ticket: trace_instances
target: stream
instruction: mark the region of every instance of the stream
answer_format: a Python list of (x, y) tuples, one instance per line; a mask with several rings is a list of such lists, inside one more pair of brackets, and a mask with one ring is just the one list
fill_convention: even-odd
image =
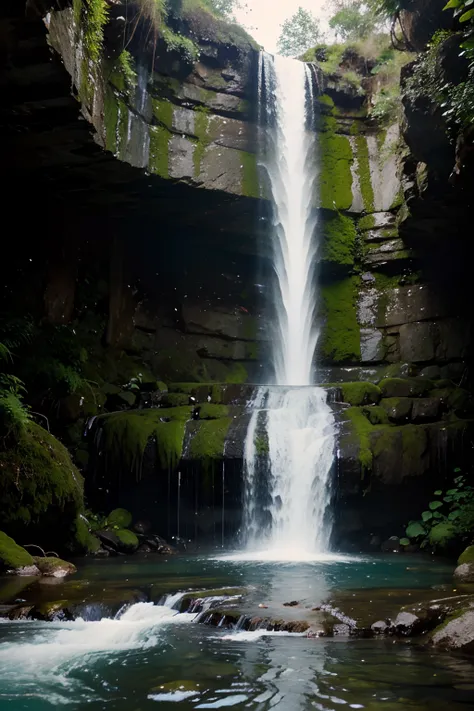
[[(290, 563), (242, 560), (242, 556), (213, 554), (189, 557), (177, 556), (166, 559), (120, 559), (78, 561), (78, 574), (66, 579), (32, 584), (18, 594), (19, 599), (38, 604), (66, 599), (80, 606), (82, 618), (67, 622), (0, 621), (0, 708), (10, 711), (38, 711), (65, 706), (75, 709), (108, 709), (115, 711), (144, 711), (150, 709), (264, 709), (334, 711), (341, 708), (394, 711), (474, 709), (474, 666), (467, 658), (436, 652), (424, 644), (386, 639), (356, 639), (351, 637), (309, 638), (303, 635), (257, 630), (253, 632), (196, 624), (196, 614), (174, 610), (181, 591), (240, 587), (246, 592), (241, 601), (233, 603), (243, 614), (313, 621), (322, 613), (313, 609), (328, 601), (351, 619), (362, 622), (397, 614), (402, 604), (452, 595), (452, 567), (439, 561), (409, 556), (327, 556), (320, 560)], [(131, 600), (117, 615), (112, 608), (120, 600)], [(0, 596), (12, 580), (0, 579)], [(290, 608), (283, 605), (291, 600), (299, 603)]]

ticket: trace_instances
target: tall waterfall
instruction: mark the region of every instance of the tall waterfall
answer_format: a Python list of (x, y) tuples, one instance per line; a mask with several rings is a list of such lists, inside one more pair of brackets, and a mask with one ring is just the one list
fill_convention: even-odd
[(327, 512), (330, 496), (330, 477), (334, 448), (334, 420), (323, 389), (313, 386), (314, 355), (318, 334), (315, 322), (317, 299), (316, 276), (319, 236), (314, 200), (317, 191), (318, 165), (314, 125), (314, 104), (312, 76), (309, 67), (302, 62), (261, 53), (259, 65), (259, 112), (262, 152), (260, 163), (266, 174), (273, 207), (273, 232), (274, 301), (276, 329), (271, 338), (276, 385), (260, 388), (256, 395), (245, 447), (246, 482), (244, 520), (248, 549), (263, 549), (262, 557), (280, 559), (299, 559), (327, 551), (330, 529)]

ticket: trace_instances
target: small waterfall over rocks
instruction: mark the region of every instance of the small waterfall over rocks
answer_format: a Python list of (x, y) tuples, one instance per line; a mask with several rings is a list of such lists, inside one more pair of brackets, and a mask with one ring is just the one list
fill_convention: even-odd
[(334, 451), (334, 419), (323, 390), (314, 386), (314, 354), (319, 333), (315, 321), (317, 298), (316, 271), (318, 258), (319, 238), (315, 200), (317, 194), (318, 162), (315, 132), (313, 77), (310, 68), (302, 62), (261, 53), (259, 64), (259, 115), (262, 151), (260, 163), (266, 175), (273, 205), (273, 248), (275, 329), (271, 337), (276, 385), (261, 387), (254, 398), (252, 415), (247, 434), (244, 457), (246, 477), (244, 520), (247, 548), (261, 550), (263, 558), (298, 559), (323, 553), (327, 550), (330, 532), (328, 509), (330, 497), (330, 476)]

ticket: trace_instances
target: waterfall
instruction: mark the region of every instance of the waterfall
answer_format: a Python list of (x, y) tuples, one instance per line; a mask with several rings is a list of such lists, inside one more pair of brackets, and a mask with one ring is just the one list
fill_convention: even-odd
[(314, 320), (317, 303), (316, 272), (319, 243), (317, 216), (314, 204), (317, 193), (318, 168), (312, 75), (308, 66), (298, 61), (261, 53), (258, 78), (259, 108), (262, 154), (259, 162), (265, 172), (273, 208), (272, 257), (274, 272), (274, 291), (275, 331), (271, 338), (276, 385), (260, 387), (255, 397), (244, 452), (246, 479), (244, 522), (248, 548), (265, 548), (264, 557), (280, 559), (296, 559), (326, 551), (329, 543), (330, 527), (328, 508), (330, 497), (330, 477), (334, 448), (334, 420), (323, 389), (314, 386), (314, 356), (318, 335)]

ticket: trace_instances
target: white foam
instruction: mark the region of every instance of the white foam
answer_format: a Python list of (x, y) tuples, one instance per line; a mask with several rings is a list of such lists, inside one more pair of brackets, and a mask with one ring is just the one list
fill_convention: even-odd
[(34, 633), (34, 641), (20, 641), (18, 636), (13, 643), (9, 642), (0, 645), (0, 674), (2, 678), (15, 680), (39, 678), (44, 682), (46, 676), (54, 676), (55, 683), (68, 682), (60, 675), (95, 655), (110, 654), (127, 650), (155, 646), (158, 642), (158, 632), (160, 627), (166, 624), (191, 622), (196, 616), (191, 614), (180, 614), (166, 606), (157, 606), (152, 603), (138, 603), (133, 605), (117, 619), (105, 619), (87, 622), (81, 619), (65, 623), (47, 623), (39, 626), (35, 624), (30, 631)]
[(260, 562), (307, 563), (357, 563), (365, 560), (359, 557), (333, 553), (316, 553), (298, 548), (290, 547), (278, 547), (258, 550), (250, 550), (217, 556), (215, 559), (224, 561), (235, 562)]

